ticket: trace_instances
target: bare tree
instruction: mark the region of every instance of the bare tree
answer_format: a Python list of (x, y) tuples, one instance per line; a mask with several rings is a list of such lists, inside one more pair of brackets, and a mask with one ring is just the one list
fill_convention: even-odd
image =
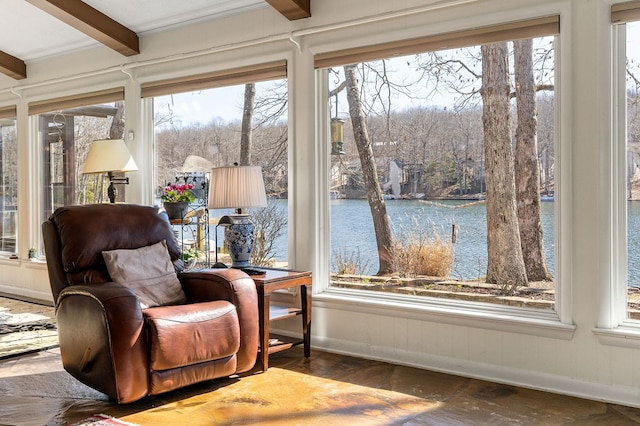
[(251, 211), (252, 218), (255, 228), (256, 241), (251, 256), (251, 264), (259, 266), (273, 266), (273, 261), (279, 253), (275, 252), (276, 241), (280, 238), (286, 229), (287, 225), (287, 215), (285, 210), (281, 205), (274, 203), (270, 203), (268, 207), (254, 210)]
[(553, 171), (554, 155), (554, 97), (551, 95), (543, 95), (536, 98), (537, 114), (537, 131), (538, 159), (540, 166), (540, 177), (542, 194), (549, 196), (553, 194), (554, 188), (554, 175)]
[(542, 225), (540, 213), (540, 177), (538, 160), (537, 135), (537, 116), (532, 56), (532, 39), (514, 41), (515, 75), (517, 110), (516, 145), (514, 161), (518, 223), (523, 257), (525, 265), (528, 281), (552, 280), (547, 267), (544, 250)]
[(379, 266), (378, 275), (386, 274), (392, 272), (391, 252), (392, 238), (388, 215), (380, 186), (372, 149), (367, 130), (366, 120), (360, 99), (360, 91), (357, 84), (356, 65), (345, 65), (344, 70), (347, 92), (347, 98), (354, 136), (361, 163), (367, 196), (372, 216), (378, 250)]
[(288, 104), (287, 97), (287, 80), (277, 80), (266, 86), (261, 86), (255, 100), (252, 151), (252, 157), (258, 158), (264, 174), (266, 191), (271, 195), (281, 196), (287, 192), (287, 184), (286, 171), (288, 167), (288, 139), (287, 108)]
[(244, 102), (242, 124), (240, 150), (240, 165), (251, 165), (252, 129), (253, 131), (252, 124), (255, 105), (255, 98), (256, 94), (255, 83), (247, 83), (245, 86)]
[(507, 42), (482, 45), (482, 78), (483, 120), (485, 139), (487, 226), (487, 245), (488, 251), (487, 282), (517, 286), (527, 286), (527, 278), (520, 243), (516, 205), (514, 168), (511, 142), (508, 61)]
[(124, 117), (124, 101), (117, 101), (114, 105), (116, 112), (112, 119), (109, 131), (109, 137), (112, 139), (122, 139), (124, 135), (125, 124)]
[[(123, 139), (124, 137), (125, 122), (124, 119), (124, 101), (115, 102), (116, 114), (112, 117), (111, 124), (109, 130), (109, 137), (112, 139)], [(125, 200), (125, 193), (126, 189), (124, 185), (117, 185), (120, 187), (115, 189), (116, 200), (121, 202)], [(120, 178), (124, 177), (124, 173), (115, 173), (115, 176)]]

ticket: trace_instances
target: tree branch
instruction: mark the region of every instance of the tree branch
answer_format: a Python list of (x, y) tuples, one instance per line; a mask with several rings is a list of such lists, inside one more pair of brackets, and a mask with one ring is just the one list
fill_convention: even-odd
[(342, 81), (338, 86), (329, 92), (329, 97), (331, 97), (335, 96), (339, 93), (346, 88), (346, 81)]

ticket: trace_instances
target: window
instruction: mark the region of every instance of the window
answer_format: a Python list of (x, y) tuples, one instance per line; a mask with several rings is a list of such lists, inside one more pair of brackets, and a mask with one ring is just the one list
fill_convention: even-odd
[[(555, 192), (554, 155), (554, 113), (555, 36), (560, 32), (557, 16), (473, 30), (317, 55), (316, 68), (327, 68), (331, 134), (330, 189), (331, 287), (399, 293), (412, 297), (445, 298), (555, 310)], [(500, 86), (500, 95), (479, 88)], [(498, 70), (501, 78), (493, 82), (487, 79)], [(510, 65), (500, 69), (503, 58)], [(494, 72), (482, 74), (489, 66)], [(524, 187), (535, 191), (515, 191)]]
[[(101, 202), (106, 199), (107, 184), (102, 175), (83, 175), (82, 171), (91, 143), (98, 139), (122, 139), (124, 130), (124, 92), (122, 88), (29, 104), (29, 114), (36, 117), (41, 154), (42, 178), (41, 220), (45, 220), (58, 207), (68, 205)], [(122, 200), (125, 189), (120, 192), (118, 200)]]
[[(268, 199), (268, 208), (249, 210), (256, 229), (256, 241), (252, 254), (251, 265), (286, 266), (288, 257), (287, 228), (288, 209), (287, 203), (288, 149), (286, 62), (275, 63), (188, 77), (143, 85), (142, 95), (153, 98), (154, 140), (154, 185), (157, 203), (161, 204), (160, 196), (164, 187), (172, 183), (195, 183), (198, 190), (202, 181), (208, 182), (212, 168), (235, 164), (261, 166)], [(208, 231), (211, 262), (218, 261), (229, 264), (223, 244), (223, 228), (214, 226), (221, 216), (233, 213), (233, 211), (211, 210)], [(185, 244), (184, 251), (189, 250), (197, 239), (183, 233), (187, 231), (183, 228), (181, 241)], [(206, 196), (205, 190), (196, 203)]]
[(16, 121), (16, 107), (10, 107), (6, 108), (0, 108), (0, 207), (0, 253), (16, 253), (16, 241), (17, 237), (16, 233), (17, 199), (18, 195), (17, 174), (17, 144)]
[(612, 22), (619, 24), (624, 36), (623, 50), (625, 54), (619, 59), (620, 69), (618, 75), (625, 74), (620, 83), (624, 101), (620, 103), (621, 110), (627, 112), (618, 117), (623, 126), (626, 166), (620, 168), (620, 173), (624, 175), (624, 188), (625, 196), (621, 198), (627, 206), (622, 210), (626, 212), (626, 278), (622, 284), (614, 283), (625, 287), (627, 313), (626, 318), (634, 320), (640, 319), (640, 240), (638, 236), (640, 227), (640, 151), (638, 147), (640, 143), (640, 58), (636, 47), (640, 39), (640, 2), (630, 2), (612, 6)]
[(627, 224), (628, 230), (627, 234), (628, 258), (627, 264), (628, 306), (628, 312), (629, 318), (640, 319), (640, 239), (637, 231), (640, 227), (640, 149), (640, 93), (640, 57), (634, 48), (640, 40), (640, 22), (626, 23), (626, 88), (627, 124), (626, 128), (627, 176)]

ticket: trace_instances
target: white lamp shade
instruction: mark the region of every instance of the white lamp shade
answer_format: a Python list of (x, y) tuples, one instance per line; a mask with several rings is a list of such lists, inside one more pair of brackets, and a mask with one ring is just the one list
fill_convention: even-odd
[(228, 208), (241, 209), (257, 207), (267, 207), (267, 201), (261, 167), (257, 166), (230, 166), (228, 167), (221, 167), (212, 169), (211, 182), (209, 192), (208, 207), (214, 209), (221, 209)]
[(113, 172), (117, 172), (136, 171), (138, 168), (123, 139), (108, 139), (106, 140), (95, 140), (91, 146), (83, 170), (83, 174)]

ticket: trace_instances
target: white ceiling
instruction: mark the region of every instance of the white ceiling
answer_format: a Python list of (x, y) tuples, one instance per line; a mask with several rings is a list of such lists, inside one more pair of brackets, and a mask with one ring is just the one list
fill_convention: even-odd
[[(50, 15), (24, 0), (2, 0), (0, 16), (0, 50), (18, 58), (27, 63), (37, 60), (99, 45), (99, 42)], [(199, 21), (209, 20), (268, 6), (264, 0), (92, 0), (84, 0), (84, 2), (133, 31), (139, 36)]]

